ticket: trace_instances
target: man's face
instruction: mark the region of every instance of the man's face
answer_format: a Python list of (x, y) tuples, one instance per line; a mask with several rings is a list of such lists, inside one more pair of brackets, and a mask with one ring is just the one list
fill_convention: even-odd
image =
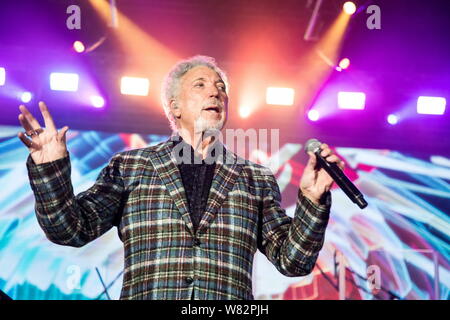
[[(181, 130), (198, 133), (213, 129), (221, 130), (225, 123), (227, 115), (228, 96), (227, 96), (224, 82), (215, 71), (205, 66), (197, 66), (188, 71), (181, 79), (178, 97), (171, 104), (173, 114), (178, 118), (179, 125)], [(173, 108), (174, 102), (178, 108)]]

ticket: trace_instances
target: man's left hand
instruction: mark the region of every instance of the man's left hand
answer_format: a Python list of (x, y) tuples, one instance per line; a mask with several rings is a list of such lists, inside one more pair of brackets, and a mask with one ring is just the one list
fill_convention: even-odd
[[(323, 194), (330, 190), (333, 184), (333, 180), (329, 174), (322, 167), (316, 168), (317, 158), (312, 152), (308, 152), (309, 156), (309, 159), (300, 181), (300, 189), (304, 196), (308, 197), (313, 202), (318, 205), (320, 204), (320, 200)], [(343, 171), (345, 164), (341, 159), (332, 153), (332, 151), (327, 144), (321, 144), (321, 156), (331, 163), (336, 163)]]

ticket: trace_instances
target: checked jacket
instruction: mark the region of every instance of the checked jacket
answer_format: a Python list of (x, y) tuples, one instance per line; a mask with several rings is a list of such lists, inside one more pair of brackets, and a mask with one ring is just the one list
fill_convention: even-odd
[(252, 286), (252, 270), (254, 254), (259, 249), (280, 272), (287, 276), (304, 276), (312, 271), (323, 243), (331, 202), (331, 194), (327, 195), (326, 204), (319, 206), (314, 204), (299, 191), (294, 217), (289, 217), (281, 207), (281, 195), (275, 178), (267, 168), (238, 157), (225, 149), (223, 158), (217, 161), (206, 209), (198, 229), (194, 232), (181, 176), (172, 150), (173, 140), (150, 147), (121, 152), (114, 155), (107, 166), (102, 169), (94, 185), (84, 192), (74, 195), (70, 177), (71, 173), (70, 156), (52, 162), (36, 165), (28, 156), (27, 165), (30, 182), (36, 201), (35, 207), (37, 219), (48, 239), (57, 244), (80, 247), (94, 240), (116, 225), (124, 247), (124, 274), (121, 299), (253, 299)]

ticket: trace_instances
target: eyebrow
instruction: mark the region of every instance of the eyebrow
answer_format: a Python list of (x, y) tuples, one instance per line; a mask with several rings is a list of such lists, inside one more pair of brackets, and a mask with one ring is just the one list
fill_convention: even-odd
[[(200, 80), (205, 81), (206, 81), (206, 79), (202, 77), (198, 78), (192, 81), (192, 83), (193, 83)], [(219, 82), (225, 85), (225, 82), (221, 79), (217, 80), (216, 79), (215, 83), (219, 83)]]

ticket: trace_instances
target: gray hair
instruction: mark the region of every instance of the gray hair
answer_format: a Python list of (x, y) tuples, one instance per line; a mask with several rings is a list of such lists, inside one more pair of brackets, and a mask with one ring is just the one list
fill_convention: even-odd
[(175, 132), (178, 131), (174, 117), (170, 109), (170, 101), (175, 98), (176, 98), (179, 93), (181, 78), (190, 70), (198, 66), (205, 66), (215, 71), (224, 82), (226, 91), (228, 94), (229, 86), (227, 76), (223, 70), (219, 68), (214, 58), (207, 56), (197, 55), (190, 58), (178, 62), (169, 72), (164, 79), (161, 92), (161, 98), (164, 110), (170, 124), (171, 129)]

